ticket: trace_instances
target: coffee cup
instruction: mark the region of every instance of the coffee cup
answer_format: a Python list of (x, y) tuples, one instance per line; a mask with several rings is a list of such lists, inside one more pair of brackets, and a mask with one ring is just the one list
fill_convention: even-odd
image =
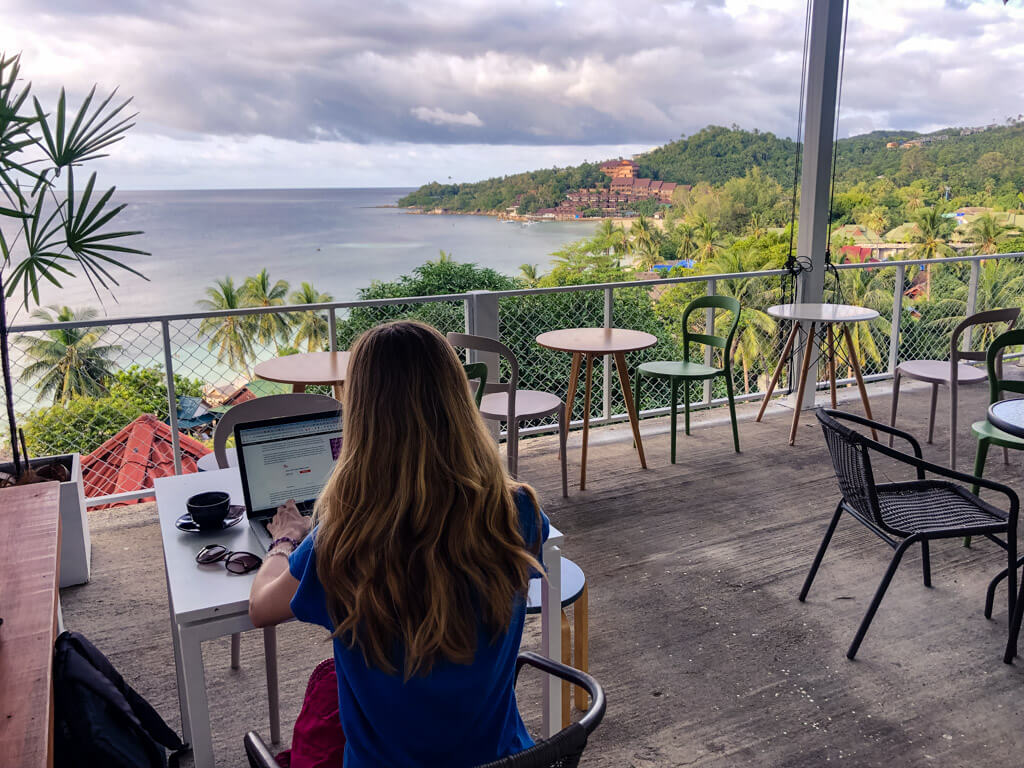
[(230, 506), (230, 494), (223, 491), (208, 491), (191, 496), (187, 501), (186, 506), (194, 522), (203, 530), (212, 530), (221, 528), (228, 514)]

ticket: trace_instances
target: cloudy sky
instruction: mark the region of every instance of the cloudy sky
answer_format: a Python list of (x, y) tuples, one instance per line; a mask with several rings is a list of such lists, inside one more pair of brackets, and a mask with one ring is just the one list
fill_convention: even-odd
[[(74, 103), (94, 83), (134, 96), (139, 124), (103, 164), (103, 180), (128, 189), (337, 186), (413, 186), (433, 179), (467, 181), (498, 174), (629, 154), (689, 134), (710, 123), (757, 128), (792, 137), (795, 130), (806, 0), (693, 0), (682, 2), (647, 0), (361, 0), (0, 0), (0, 49), (23, 52), (23, 73), (44, 101), (65, 85)], [(1024, 111), (1023, 0), (852, 0), (840, 130), (847, 135), (879, 128), (933, 129), (950, 125), (979, 125)]]

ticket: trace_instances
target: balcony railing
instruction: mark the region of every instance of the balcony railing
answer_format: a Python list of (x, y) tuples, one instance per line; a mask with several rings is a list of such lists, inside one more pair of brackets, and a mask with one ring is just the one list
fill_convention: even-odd
[[(628, 356), (631, 366), (652, 359), (679, 359), (682, 353), (678, 321), (672, 311), (698, 295), (723, 293), (739, 297), (746, 311), (733, 375), (738, 400), (761, 398), (763, 385), (777, 361), (786, 332), (762, 311), (780, 299), (787, 272), (774, 270), (600, 284), (306, 305), (116, 318), (67, 323), (24, 324), (13, 327), (11, 348), (15, 378), (15, 409), (33, 434), (34, 454), (66, 453), (69, 436), (91, 451), (131, 421), (118, 413), (119, 403), (108, 403), (102, 408), (59, 411), (61, 435), (47, 433), (46, 409), (52, 404), (37, 397), (37, 380), (28, 380), (22, 373), (34, 361), (28, 350), (32, 339), (46, 338), (47, 333), (81, 330), (102, 331), (96, 343), (113, 346), (111, 368), (161, 367), (174, 472), (182, 472), (175, 375), (210, 385), (250, 380), (253, 364), (277, 355), (274, 343), (253, 339), (243, 360), (228, 361), (228, 347), (209, 341), (227, 319), (271, 315), (299, 316), (313, 312), (325, 330), (323, 348), (345, 349), (362, 330), (390, 319), (415, 318), (436, 326), (441, 332), (462, 331), (497, 338), (510, 347), (520, 361), (520, 387), (565, 394), (570, 356), (538, 347), (533, 340), (544, 331), (570, 327), (623, 327), (647, 330), (659, 338), (657, 346)], [(1006, 260), (1020, 260), (1024, 253), (841, 265), (826, 280), (826, 299), (869, 305), (880, 312), (880, 318), (858, 329), (861, 362), (867, 381), (889, 378), (900, 360), (947, 356), (952, 320), (987, 308), (992, 301), (1008, 302), (1007, 295), (997, 296), (998, 275), (983, 280), (983, 269), (999, 270)], [(595, 376), (591, 423), (598, 425), (627, 419), (618, 386), (613, 386), (611, 367), (607, 359)], [(956, 279), (937, 280), (930, 302), (906, 297), (910, 277), (920, 269), (953, 269)], [(669, 390), (649, 383), (639, 405), (642, 418), (668, 415)], [(135, 500), (151, 494), (149, 488), (99, 494), (86, 483), (90, 506)], [(724, 389), (701, 383), (691, 393), (691, 403), (700, 409), (724, 403)], [(520, 434), (534, 434), (555, 429), (552, 420), (527, 424)], [(576, 399), (571, 421), (578, 425), (583, 415), (582, 398)], [(929, 308), (932, 317), (916, 318), (921, 307)], [(824, 369), (817, 376), (818, 386), (826, 385)], [(1008, 298), (1019, 305), (1024, 301), (1023, 294)], [(919, 282), (919, 290), (928, 290), (929, 282)], [(840, 385), (854, 380), (840, 377)]]

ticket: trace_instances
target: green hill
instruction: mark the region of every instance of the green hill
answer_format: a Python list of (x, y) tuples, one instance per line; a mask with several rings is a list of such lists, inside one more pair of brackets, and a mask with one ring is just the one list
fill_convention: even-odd
[[(959, 127), (922, 135), (912, 131), (877, 131), (840, 140), (837, 168), (837, 188), (841, 193), (860, 183), (873, 184), (883, 177), (895, 188), (911, 187), (925, 199), (949, 196), (967, 204), (1012, 207), (1018, 190), (1024, 188), (1024, 124), (1017, 123), (961, 136)], [(710, 125), (690, 137), (684, 137), (637, 157), (641, 175), (682, 184), (708, 183), (717, 187), (734, 178), (741, 178), (754, 166), (786, 188), (792, 188), (795, 142), (772, 134)], [(466, 212), (497, 212), (518, 204), (521, 213), (557, 205), (571, 189), (607, 185), (608, 179), (594, 162), (574, 167), (548, 169), (463, 184), (428, 184), (401, 199), (398, 205)], [(887, 142), (923, 141), (923, 147), (886, 149)]]

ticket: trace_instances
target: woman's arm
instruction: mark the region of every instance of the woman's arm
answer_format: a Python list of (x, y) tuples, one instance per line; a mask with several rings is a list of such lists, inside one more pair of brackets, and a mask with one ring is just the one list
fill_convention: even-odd
[[(294, 548), (294, 544), (282, 542), (271, 548), (255, 578), (250, 592), (249, 615), (255, 627), (265, 627), (280, 623), (293, 617), (290, 603), (299, 585), (299, 581), (290, 573), (288, 556)], [(294, 502), (290, 500), (279, 509), (267, 529), (275, 539), (286, 537), (299, 541), (308, 533), (310, 519), (300, 514)]]

